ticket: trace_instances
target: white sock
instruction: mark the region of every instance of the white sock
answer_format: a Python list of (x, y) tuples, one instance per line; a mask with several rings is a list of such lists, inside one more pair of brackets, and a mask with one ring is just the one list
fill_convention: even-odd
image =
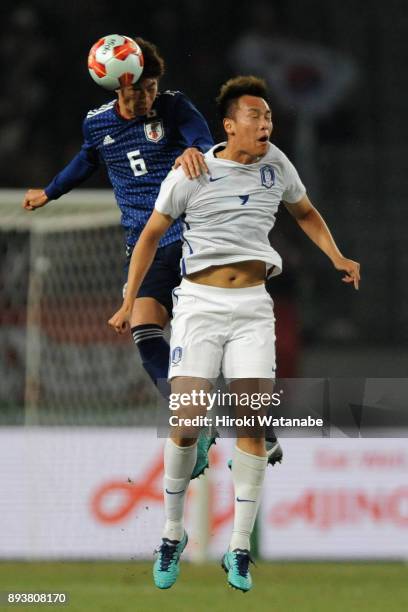
[(197, 443), (187, 447), (181, 447), (177, 445), (168, 437), (165, 445), (164, 452), (164, 477), (163, 481), (164, 497), (164, 505), (166, 521), (162, 536), (171, 540), (181, 540), (184, 532), (183, 520), (184, 502), (191, 475), (196, 462), (197, 454)]
[(250, 550), (250, 536), (252, 532), (260, 502), (262, 488), (265, 472), (267, 465), (267, 457), (261, 457), (247, 453), (235, 447), (232, 460), (232, 475), (234, 486), (235, 501), (234, 508), (234, 522), (232, 535), (229, 550), (231, 551), (237, 548)]

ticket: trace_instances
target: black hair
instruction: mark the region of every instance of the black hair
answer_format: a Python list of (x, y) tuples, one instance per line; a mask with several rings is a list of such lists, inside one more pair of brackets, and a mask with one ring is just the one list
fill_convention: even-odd
[(216, 100), (218, 114), (221, 120), (227, 117), (232, 118), (235, 112), (238, 100), (241, 96), (248, 95), (259, 97), (268, 100), (267, 86), (265, 80), (254, 76), (239, 76), (230, 79), (222, 85), (218, 96)]
[(143, 54), (144, 62), (143, 72), (141, 78), (161, 78), (165, 71), (165, 63), (157, 48), (154, 44), (139, 37), (134, 39), (141, 49)]

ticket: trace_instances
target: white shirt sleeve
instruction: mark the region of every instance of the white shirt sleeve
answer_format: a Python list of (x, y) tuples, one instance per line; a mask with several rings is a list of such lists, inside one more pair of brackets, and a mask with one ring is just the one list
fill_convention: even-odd
[(284, 172), (285, 189), (282, 196), (282, 200), (290, 204), (294, 204), (300, 201), (306, 193), (306, 189), (301, 180), (296, 169), (289, 159), (285, 155)]
[(185, 211), (187, 205), (189, 193), (189, 182), (185, 175), (181, 167), (176, 170), (170, 171), (165, 180), (162, 182), (159, 194), (155, 203), (155, 209), (162, 214), (168, 215), (175, 219), (181, 216)]

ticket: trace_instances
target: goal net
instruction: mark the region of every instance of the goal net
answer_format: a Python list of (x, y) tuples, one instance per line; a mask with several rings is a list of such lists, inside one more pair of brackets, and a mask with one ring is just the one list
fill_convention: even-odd
[(141, 366), (129, 335), (117, 337), (107, 325), (107, 321), (120, 304), (123, 281), (124, 247), (123, 232), (120, 226), (120, 215), (111, 193), (98, 190), (77, 190), (35, 212), (28, 213), (21, 208), (23, 192), (8, 190), (0, 193), (1, 295), (0, 344), (1, 392), (1, 424), (62, 425), (139, 425), (143, 423), (144, 413), (156, 400), (155, 391)]
[[(0, 429), (4, 512), (13, 527), (4, 535), (2, 556), (13, 558), (110, 558), (149, 557), (160, 533), (158, 526), (162, 519), (162, 440), (157, 438), (157, 429), (151, 427), (160, 397), (143, 369), (130, 335), (117, 336), (106, 323), (121, 303), (125, 254), (119, 211), (110, 192), (78, 190), (30, 214), (22, 209), (23, 191), (0, 191), (1, 306), (0, 311)], [(209, 513), (206, 479), (191, 489), (196, 510), (190, 510), (195, 528), (202, 536), (191, 555), (198, 559), (206, 558)]]

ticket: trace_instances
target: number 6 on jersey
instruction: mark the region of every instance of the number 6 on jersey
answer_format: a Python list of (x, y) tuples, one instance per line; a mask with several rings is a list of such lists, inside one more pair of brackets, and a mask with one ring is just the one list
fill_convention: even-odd
[(140, 155), (140, 150), (133, 150), (135, 151), (128, 152), (127, 155), (132, 169), (135, 176), (140, 176), (146, 174), (148, 171), (144, 159)]

